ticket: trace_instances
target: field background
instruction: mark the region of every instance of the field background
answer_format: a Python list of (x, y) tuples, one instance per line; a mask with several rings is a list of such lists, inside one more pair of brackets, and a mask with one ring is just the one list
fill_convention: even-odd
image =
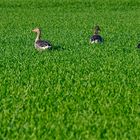
[[(61, 140), (98, 140), (102, 139), (117, 140), (140, 140), (140, 52), (136, 47), (140, 39), (140, 0), (47, 0), (0, 0), (0, 140), (50, 140), (54, 139)], [(34, 49), (34, 43), (35, 35), (31, 30), (36, 27), (42, 27), (42, 38), (50, 40), (55, 47), (52, 51), (38, 52)], [(92, 34), (92, 27), (97, 24), (101, 26), (101, 34), (104, 38), (104, 43), (100, 45), (89, 45), (89, 39)]]

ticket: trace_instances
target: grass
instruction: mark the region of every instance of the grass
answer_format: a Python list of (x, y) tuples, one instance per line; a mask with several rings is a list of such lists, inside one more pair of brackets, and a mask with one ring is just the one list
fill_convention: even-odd
[[(36, 2), (33, 0), (26, 0), (22, 1), (16, 0), (0, 0), (0, 16), (1, 20), (0, 25), (0, 99), (0, 140), (22, 140), (26, 139), (37, 140), (51, 139), (78, 140), (97, 140), (101, 139), (120, 140), (140, 140), (140, 62), (140, 52), (136, 47), (140, 37), (139, 31), (140, 27), (140, 18), (139, 14), (140, 10), (140, 4), (139, 0), (118, 0), (110, 2), (110, 0), (100, 0), (99, 2), (94, 0), (52, 0), (41, 0)], [(51, 51), (37, 52), (34, 48), (34, 43), (35, 35), (30, 31), (36, 27), (41, 27), (43, 31), (42, 38), (50, 40), (56, 49)], [(101, 25), (101, 34), (105, 40), (102, 45), (89, 45), (89, 39), (92, 34), (92, 27), (97, 24)]]

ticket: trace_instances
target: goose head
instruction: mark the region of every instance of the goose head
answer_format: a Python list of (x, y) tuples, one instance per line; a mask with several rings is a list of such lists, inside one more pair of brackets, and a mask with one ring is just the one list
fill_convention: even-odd
[(97, 34), (102, 30), (100, 28), (97, 24), (94, 28), (94, 33)]
[(36, 29), (31, 30), (36, 33), (40, 33), (42, 31), (38, 28), (34, 28)]
[(37, 34), (35, 41), (36, 42), (40, 39), (41, 35), (41, 30), (38, 28), (34, 28), (36, 29), (31, 30)]

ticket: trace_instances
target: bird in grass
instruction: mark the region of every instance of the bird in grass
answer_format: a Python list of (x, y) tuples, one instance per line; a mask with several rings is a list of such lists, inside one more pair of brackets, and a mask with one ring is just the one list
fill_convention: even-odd
[(36, 28), (31, 31), (35, 32), (37, 34), (34, 45), (36, 46), (34, 47), (38, 50), (44, 50), (52, 48), (52, 45), (47, 41), (39, 39), (41, 38), (41, 29), (37, 28)]
[(91, 44), (96, 43), (102, 43), (103, 42), (103, 38), (99, 35), (99, 33), (101, 30), (99, 26), (98, 25), (94, 27), (94, 33), (92, 37), (90, 38), (90, 42)]
[(137, 46), (137, 48), (139, 48), (140, 50), (140, 42)]

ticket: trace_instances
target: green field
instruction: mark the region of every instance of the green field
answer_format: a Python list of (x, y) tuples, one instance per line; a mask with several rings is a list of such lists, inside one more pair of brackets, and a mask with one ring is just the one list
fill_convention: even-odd
[[(140, 140), (140, 51), (136, 47), (140, 39), (140, 0), (59, 0), (42, 0), (38, 1), (32, 0), (0, 0), (0, 140), (92, 140)], [(41, 27), (42, 31), (42, 39), (48, 39), (54, 45), (54, 49), (49, 51), (41, 52), (36, 51), (34, 47), (35, 34), (31, 31), (36, 27)], [(92, 34), (92, 27), (97, 24), (101, 26), (101, 35), (104, 39), (104, 44), (89, 45), (89, 39)]]

